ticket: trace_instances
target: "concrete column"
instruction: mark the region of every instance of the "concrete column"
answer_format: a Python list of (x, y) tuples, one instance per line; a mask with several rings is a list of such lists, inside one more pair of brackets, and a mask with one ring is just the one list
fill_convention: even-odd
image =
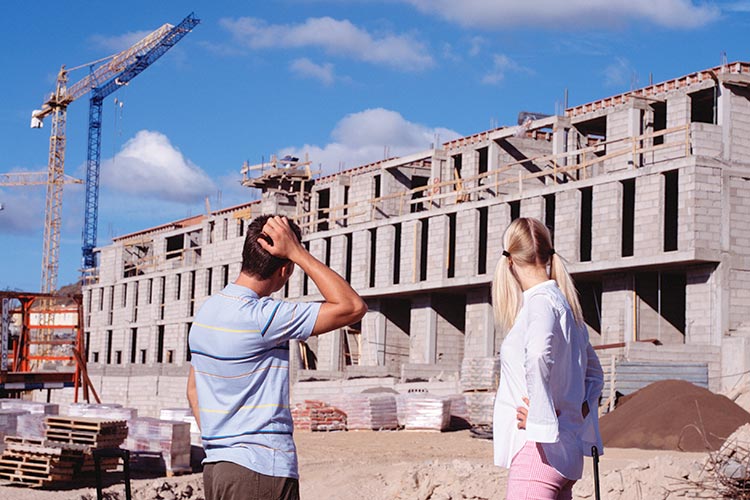
[[(685, 343), (690, 344), (721, 344), (721, 337), (714, 338), (714, 332), (718, 330), (714, 324), (715, 314), (720, 310), (720, 306), (717, 302), (714, 294), (715, 284), (713, 279), (714, 269), (713, 265), (690, 267), (686, 270), (685, 325)], [(742, 317), (747, 312), (744, 307)]]
[(497, 263), (503, 251), (503, 234), (510, 222), (510, 211), (507, 204), (503, 203), (489, 206), (488, 218), (487, 253), (487, 271), (489, 275), (493, 275)]
[(622, 213), (621, 190), (619, 181), (593, 185), (592, 236), (592, 261), (618, 260), (621, 255), (621, 241), (622, 226), (621, 217)]
[(386, 319), (381, 310), (381, 301), (376, 300), (368, 300), (368, 311), (361, 322), (362, 328), (361, 364), (367, 366), (380, 366), (384, 365), (385, 359), (385, 341)]
[(477, 261), (479, 238), (479, 215), (477, 209), (468, 209), (459, 211), (456, 215), (456, 241), (455, 248), (452, 249), (455, 255), (455, 277), (462, 277), (473, 276), (477, 274)]
[(442, 281), (446, 276), (446, 263), (448, 239), (448, 217), (445, 215), (440, 215), (429, 218), (428, 258), (427, 277), (428, 281)]
[[(322, 237), (318, 239), (310, 240), (310, 253), (317, 259), (322, 262), (324, 262), (325, 256), (325, 248), (326, 242)], [(312, 279), (308, 279), (308, 295), (315, 295), (319, 294), (319, 291)]]
[(662, 253), (664, 240), (663, 227), (663, 200), (662, 175), (658, 173), (636, 177), (635, 194), (634, 237), (634, 257), (648, 257)]
[(525, 198), (521, 200), (520, 211), (521, 217), (528, 218), (535, 218), (543, 222), (544, 220), (544, 198), (541, 196), (535, 196), (530, 198)]
[(579, 193), (575, 188), (556, 192), (555, 209), (555, 251), (571, 263), (579, 261), (580, 206)]
[(345, 276), (346, 262), (346, 235), (339, 235), (331, 237), (330, 267), (341, 276)]
[(491, 302), (490, 301), (490, 287), (484, 287), (477, 289), (473, 289), (467, 292), (466, 319), (465, 350), (464, 348), (465, 357), (483, 357), (494, 356), (495, 352), (495, 343), (494, 320)]
[(419, 265), (420, 235), (419, 230), (420, 224), (418, 220), (410, 220), (402, 223), (401, 244), (401, 252), (400, 281), (402, 284), (419, 282)]
[(605, 275), (602, 280), (601, 319), (601, 338), (594, 334), (590, 335), (590, 340), (593, 345), (633, 341), (633, 279), (631, 274), (617, 274)]
[(389, 224), (378, 227), (376, 242), (376, 264), (375, 287), (381, 287), (391, 285), (393, 281), (394, 257), (395, 227)]
[(365, 230), (353, 231), (352, 257), (351, 268), (351, 284), (354, 289), (363, 289), (369, 287), (369, 232)]
[(410, 363), (435, 363), (436, 357), (437, 314), (432, 304), (432, 299), (430, 295), (420, 295), (415, 297), (412, 303), (412, 311), (410, 321)]

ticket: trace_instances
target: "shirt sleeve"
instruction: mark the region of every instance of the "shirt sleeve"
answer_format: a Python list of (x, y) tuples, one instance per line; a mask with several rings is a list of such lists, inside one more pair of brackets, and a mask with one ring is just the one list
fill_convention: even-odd
[(558, 421), (550, 388), (550, 375), (554, 360), (553, 354), (554, 332), (557, 321), (557, 313), (550, 300), (543, 296), (538, 295), (531, 298), (528, 305), (528, 320), (526, 332), (525, 355), (525, 367), (529, 404), (526, 428), (528, 440), (540, 443), (550, 443), (557, 442), (559, 438)]
[(603, 370), (597, 355), (590, 343), (587, 343), (587, 367), (585, 377), (585, 397), (591, 412), (598, 411), (599, 399), (603, 389), (604, 383)]
[(321, 304), (316, 302), (291, 302), (268, 299), (263, 302), (261, 310), (261, 317), (259, 323), (262, 327), (260, 333), (267, 343), (280, 344), (290, 340), (306, 340), (312, 333), (320, 308)]

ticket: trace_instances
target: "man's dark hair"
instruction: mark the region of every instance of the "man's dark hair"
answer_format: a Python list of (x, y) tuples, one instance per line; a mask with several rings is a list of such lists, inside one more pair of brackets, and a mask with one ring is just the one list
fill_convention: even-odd
[[(276, 257), (270, 254), (261, 247), (257, 240), (263, 237), (268, 243), (273, 244), (272, 240), (267, 235), (263, 235), (262, 231), (267, 221), (273, 215), (261, 215), (252, 220), (247, 229), (242, 256), (242, 272), (259, 278), (263, 280), (269, 279), (278, 269), (289, 262), (288, 259), (284, 259)], [(293, 221), (289, 220), (289, 225), (299, 241), (301, 241), (301, 232), (299, 227)]]

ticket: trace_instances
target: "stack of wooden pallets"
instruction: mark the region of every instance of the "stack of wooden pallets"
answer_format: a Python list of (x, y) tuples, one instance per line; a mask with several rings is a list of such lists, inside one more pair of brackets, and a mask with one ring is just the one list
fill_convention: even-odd
[[(5, 437), (6, 449), (0, 457), (0, 479), (36, 487), (50, 486), (73, 481), (76, 475), (94, 470), (93, 450), (104, 448), (118, 448), (128, 435), (127, 422), (123, 420), (116, 421), (96, 418), (47, 416), (45, 420), (45, 439), (33, 439), (10, 436)], [(101, 466), (102, 470), (110, 470), (119, 466), (119, 457), (102, 458)]]
[(83, 451), (61, 447), (59, 444), (40, 439), (34, 439), (6, 436), (5, 441), (6, 448), (0, 457), (0, 479), (35, 487), (51, 486), (72, 481), (74, 475), (80, 466), (83, 456)]

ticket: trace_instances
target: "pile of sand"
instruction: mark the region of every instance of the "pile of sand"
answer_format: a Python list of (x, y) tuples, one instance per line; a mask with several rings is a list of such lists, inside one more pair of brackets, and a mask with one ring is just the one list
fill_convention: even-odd
[(684, 381), (668, 380), (651, 384), (624, 399), (614, 411), (600, 418), (601, 432), (605, 447), (609, 447), (695, 451), (718, 450), (726, 438), (739, 427), (750, 422), (750, 414), (729, 399)]

